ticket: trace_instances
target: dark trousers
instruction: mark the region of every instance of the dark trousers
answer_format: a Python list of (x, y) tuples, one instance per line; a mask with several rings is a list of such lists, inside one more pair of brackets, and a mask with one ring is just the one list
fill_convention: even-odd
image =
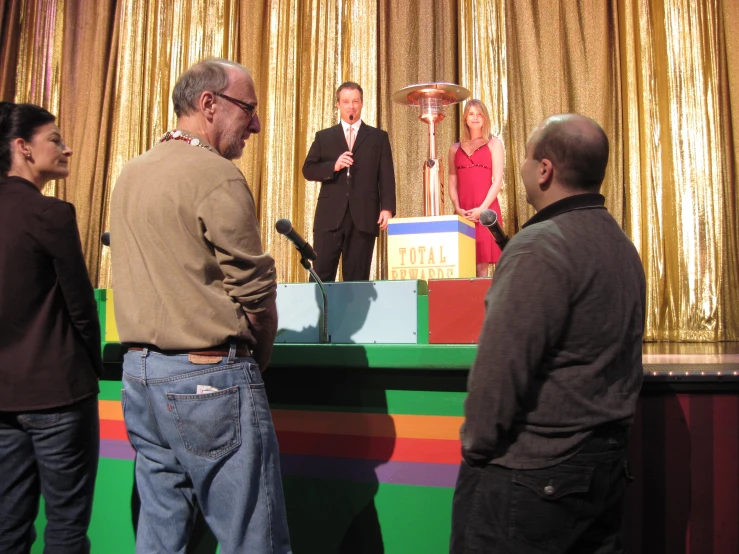
[(626, 466), (626, 433), (609, 437), (592, 437), (578, 454), (555, 466), (533, 470), (516, 470), (494, 465), (474, 467), (462, 461), (454, 495), (450, 552), (454, 554), (533, 554), (548, 553), (614, 554), (625, 552), (622, 540), (623, 501), (628, 477)]
[(314, 264), (314, 269), (321, 281), (332, 282), (336, 280), (336, 274), (340, 257), (342, 261), (343, 281), (369, 281), (370, 270), (376, 237), (372, 234), (363, 232), (355, 227), (348, 206), (342, 222), (339, 228), (333, 231), (319, 230), (314, 230), (314, 249), (317, 255), (317, 259)]
[(36, 537), (34, 522), (38, 514), (40, 494), (44, 496), (46, 508), (45, 553), (64, 554), (87, 554), (90, 548), (87, 532), (90, 521), (99, 454), (99, 419), (97, 394), (69, 406), (23, 413), (0, 412), (0, 551), (4, 554), (28, 554)]

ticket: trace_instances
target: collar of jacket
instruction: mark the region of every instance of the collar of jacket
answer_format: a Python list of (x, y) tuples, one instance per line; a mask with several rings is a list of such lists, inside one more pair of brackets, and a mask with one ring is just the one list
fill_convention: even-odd
[(583, 193), (570, 196), (557, 201), (547, 206), (538, 212), (523, 225), (522, 228), (551, 219), (566, 212), (583, 209), (605, 209), (605, 197), (598, 193)]
[(26, 179), (22, 177), (16, 176), (9, 176), (5, 177), (0, 177), (0, 186), (7, 186), (9, 185), (14, 186), (29, 187), (37, 192), (41, 195), (41, 192), (36, 185)]

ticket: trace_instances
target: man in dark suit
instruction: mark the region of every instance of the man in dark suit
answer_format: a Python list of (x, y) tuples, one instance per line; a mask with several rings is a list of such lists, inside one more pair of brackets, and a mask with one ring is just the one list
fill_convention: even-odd
[(304, 162), (303, 174), (306, 179), (321, 182), (313, 233), (315, 250), (318, 256), (314, 268), (321, 281), (335, 281), (340, 256), (344, 281), (368, 281), (375, 241), (380, 229), (386, 229), (389, 219), (395, 215), (396, 204), (393, 160), (387, 133), (362, 122), (363, 90), (357, 83), (345, 82), (337, 90), (336, 99), (341, 119), (339, 124), (318, 132)]

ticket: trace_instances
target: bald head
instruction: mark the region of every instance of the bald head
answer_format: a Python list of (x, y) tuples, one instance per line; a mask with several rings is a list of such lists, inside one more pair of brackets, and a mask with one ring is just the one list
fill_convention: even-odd
[(546, 159), (551, 161), (554, 171), (554, 178), (563, 186), (572, 190), (594, 192), (598, 192), (604, 178), (609, 155), (609, 145), (607, 136), (598, 123), (587, 117), (577, 114), (562, 114), (552, 116), (541, 122), (532, 135), (533, 149), (533, 158), (538, 161)]

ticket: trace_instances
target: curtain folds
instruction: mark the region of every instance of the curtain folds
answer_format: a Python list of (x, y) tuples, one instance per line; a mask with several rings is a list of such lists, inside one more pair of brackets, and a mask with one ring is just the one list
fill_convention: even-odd
[[(175, 121), (170, 96), (177, 76), (192, 63), (209, 56), (231, 58), (249, 67), (255, 78), (262, 132), (249, 140), (242, 159), (236, 162), (247, 178), (257, 202), (265, 248), (275, 257), (281, 282), (305, 281), (308, 277), (291, 245), (274, 231), (275, 220), (287, 216), (300, 233), (310, 238), (319, 186), (302, 178), (302, 163), (316, 131), (337, 123), (334, 91), (343, 80), (359, 81), (364, 90), (364, 121), (389, 131), (396, 169), (399, 217), (423, 216), (422, 166), (427, 150), (427, 128), (414, 109), (391, 102), (392, 93), (409, 84), (430, 81), (456, 82), (466, 87), (490, 109), (493, 133), (505, 141), (506, 169), (500, 198), (506, 229), (513, 234), (532, 215), (518, 172), (527, 138), (537, 122), (550, 114), (577, 111), (600, 121), (611, 142), (611, 157), (603, 190), (610, 211), (634, 241), (643, 259), (648, 285), (647, 340), (739, 341), (739, 230), (737, 220), (739, 168), (739, 4), (733, 0), (411, 0), (213, 0), (206, 3), (187, 0), (0, 0), (0, 95), (3, 100), (39, 103), (58, 115), (63, 134), (73, 150), (71, 178), (50, 184), (44, 192), (74, 202), (92, 280), (100, 286), (111, 285), (109, 249), (100, 247), (99, 236), (107, 227), (109, 199), (123, 163), (150, 148)], [(461, 106), (453, 106), (437, 129), (437, 154), (445, 166), (448, 147), (459, 139)], [(379, 237), (372, 277), (385, 278), (386, 237)], [(444, 212), (452, 213), (447, 197)]]

